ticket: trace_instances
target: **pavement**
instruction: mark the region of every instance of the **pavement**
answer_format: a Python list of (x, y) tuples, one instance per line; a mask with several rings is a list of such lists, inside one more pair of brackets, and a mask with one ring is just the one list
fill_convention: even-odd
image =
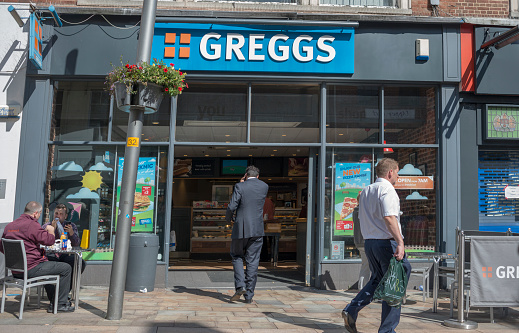
[[(233, 288), (203, 289), (179, 287), (171, 289), (158, 289), (145, 293), (125, 292), (122, 316), (121, 320), (105, 320), (109, 288), (87, 287), (81, 289), (79, 308), (75, 313), (59, 313), (55, 315), (47, 313), (48, 301), (42, 301), (39, 308), (36, 307), (36, 297), (32, 296), (30, 304), (25, 307), (22, 320), (18, 319), (20, 289), (8, 289), (5, 312), (0, 315), (0, 332), (16, 333), (39, 332), (37, 333), (58, 332), (68, 333), (77, 332), (122, 332), (126, 333), (215, 332), (243, 333), (266, 332), (276, 330), (282, 332), (345, 332), (343, 320), (340, 314), (345, 305), (356, 295), (356, 291), (329, 291), (305, 287), (293, 286), (276, 289), (257, 289), (253, 304), (246, 304), (242, 301), (231, 303), (230, 298), (234, 292)], [(442, 326), (443, 321), (449, 318), (449, 301), (447, 292), (441, 290), (437, 314), (432, 312), (432, 297), (422, 302), (422, 293), (418, 291), (408, 291), (407, 303), (403, 306), (400, 324), (396, 332), (423, 333), (454, 332), (461, 330)], [(468, 319), (478, 323), (478, 328), (471, 332), (519, 332), (519, 308), (508, 308), (508, 313), (504, 317), (502, 309), (495, 309), (495, 323), (489, 323), (489, 309), (471, 309)], [(362, 333), (377, 332), (380, 321), (381, 303), (374, 302), (362, 310), (357, 321), (358, 331)]]

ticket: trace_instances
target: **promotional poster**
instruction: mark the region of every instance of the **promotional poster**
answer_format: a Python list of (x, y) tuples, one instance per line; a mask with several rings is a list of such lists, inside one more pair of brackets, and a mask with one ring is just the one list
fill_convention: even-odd
[(362, 189), (370, 184), (371, 180), (371, 163), (335, 163), (335, 191), (334, 214), (334, 235), (339, 236), (353, 236), (353, 222), (352, 215), (354, 208), (358, 205), (357, 198), (358, 194)]
[[(155, 188), (156, 158), (150, 157), (145, 158), (139, 158), (136, 186), (134, 201), (132, 224), (131, 231), (134, 232), (153, 232), (154, 223), (154, 208)], [(117, 207), (119, 207), (119, 203), (124, 163), (124, 158), (119, 158), (118, 170), (117, 193)]]

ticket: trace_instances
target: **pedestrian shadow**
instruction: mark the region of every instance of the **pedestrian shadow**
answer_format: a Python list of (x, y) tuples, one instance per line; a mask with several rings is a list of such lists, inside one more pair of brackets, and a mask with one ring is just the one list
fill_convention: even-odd
[[(262, 312), (265, 316), (273, 319), (268, 321), (275, 323), (275, 322), (279, 322), (301, 327), (301, 328), (318, 329), (326, 331), (327, 330), (337, 330), (344, 329), (344, 325), (341, 323), (334, 323), (329, 320), (329, 318), (312, 318), (297, 316), (291, 316), (284, 313), (274, 312)], [(311, 316), (311, 313), (309, 313), (305, 315)]]
[(216, 292), (208, 290), (204, 290), (196, 288), (189, 288), (182, 286), (174, 286), (172, 287), (174, 288), (170, 290), (176, 293), (186, 293), (199, 296), (209, 297), (220, 300), (224, 302), (230, 302), (231, 295), (225, 294), (220, 292)]

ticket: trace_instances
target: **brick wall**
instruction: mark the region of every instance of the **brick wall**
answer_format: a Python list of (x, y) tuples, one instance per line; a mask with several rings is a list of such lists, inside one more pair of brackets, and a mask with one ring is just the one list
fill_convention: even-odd
[[(509, 18), (510, 12), (509, 0), (463, 0), (459, 1), (447, 0), (441, 0), (440, 5), (434, 8), (430, 4), (430, 0), (412, 0), (412, 8), (413, 16), (429, 16), (452, 17), (481, 17), (504, 18)], [(77, 0), (49, 0), (47, 1), (38, 1), (32, 2), (37, 6), (46, 7), (50, 5), (58, 6), (76, 6)], [(0, 0), (0, 2), (25, 3), (29, 3), (32, 1), (24, 0)], [(272, 11), (266, 8), (265, 11)]]
[(430, 4), (430, 0), (417, 0), (412, 2), (412, 7), (413, 15), (418, 16), (462, 17), (483, 17), (504, 18), (508, 18), (510, 10), (509, 0), (468, 0), (462, 1), (440, 0), (440, 4), (435, 10)]

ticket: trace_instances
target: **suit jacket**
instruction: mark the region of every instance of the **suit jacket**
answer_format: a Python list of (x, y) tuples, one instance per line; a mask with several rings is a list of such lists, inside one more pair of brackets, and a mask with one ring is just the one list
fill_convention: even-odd
[(235, 211), (236, 216), (232, 232), (231, 239), (238, 239), (264, 236), (263, 213), (263, 207), (268, 190), (268, 185), (264, 182), (256, 178), (250, 178), (235, 185), (231, 200), (227, 208), (226, 218), (229, 223)]

